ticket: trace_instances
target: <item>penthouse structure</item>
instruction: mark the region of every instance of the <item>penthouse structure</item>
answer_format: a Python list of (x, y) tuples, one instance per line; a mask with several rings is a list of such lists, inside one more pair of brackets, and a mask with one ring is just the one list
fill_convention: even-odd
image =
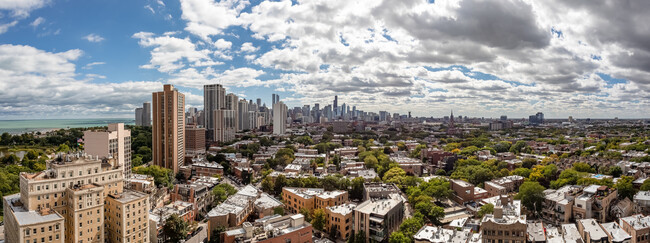
[(354, 228), (356, 232), (364, 232), (365, 236), (366, 242), (375, 241), (380, 242), (386, 240), (393, 231), (397, 230), (402, 221), (404, 214), (404, 202), (400, 195), (396, 194), (391, 194), (389, 197), (380, 199), (373, 199), (367, 200), (357, 206), (354, 210)]
[(335, 206), (343, 204), (348, 201), (348, 196), (347, 191), (338, 190), (336, 191), (326, 191), (321, 188), (302, 188), (284, 187), (282, 190), (282, 196), (283, 200), (286, 204), (285, 205), (289, 212), (294, 213), (300, 213), (300, 210), (304, 208), (311, 211), (317, 208), (324, 209), (330, 206)]
[(104, 130), (90, 130), (84, 131), (84, 152), (88, 155), (102, 159), (105, 158), (114, 158), (117, 162), (117, 163), (123, 167), (125, 178), (129, 178), (131, 173), (131, 135), (130, 130), (124, 128), (124, 123), (113, 123), (108, 125), (108, 129)]
[(390, 196), (392, 194), (400, 194), (401, 192), (399, 188), (394, 184), (376, 183), (364, 183), (364, 187), (363, 198), (364, 201), (369, 200), (372, 198), (386, 198)]
[(127, 190), (121, 194), (117, 195), (110, 194), (106, 199), (105, 204), (105, 220), (104, 229), (106, 242), (114, 243), (133, 242), (150, 242), (149, 227), (149, 202), (147, 194), (135, 191)]
[(518, 191), (519, 186), (524, 183), (524, 177), (517, 175), (511, 175), (513, 176), (508, 176), (500, 178), (485, 182), (485, 189), (490, 197), (503, 195)]
[(482, 239), (484, 243), (491, 242), (505, 241), (514, 242), (526, 242), (527, 238), (527, 227), (526, 216), (521, 214), (521, 202), (518, 200), (511, 200), (511, 198), (507, 196), (501, 196), (494, 207), (493, 214), (486, 214), (481, 221), (481, 227)]

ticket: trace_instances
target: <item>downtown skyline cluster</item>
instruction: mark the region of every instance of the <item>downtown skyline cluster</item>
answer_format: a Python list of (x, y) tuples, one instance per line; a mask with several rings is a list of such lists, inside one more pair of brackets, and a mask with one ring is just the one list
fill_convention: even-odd
[(650, 33), (641, 23), (650, 22), (647, 12), (650, 3), (638, 0), (621, 3), (613, 0), (583, 1), (548, 1), (512, 0), (495, 2), (482, 0), (392, 1), (309, 1), (303, 2), (281, 1), (149, 0), (142, 2), (67, 2), (43, 0), (8, 0), (0, 4), (0, 114), (5, 119), (107, 117), (131, 117), (132, 110), (144, 101), (163, 84), (172, 84), (187, 95), (187, 107), (202, 107), (202, 88), (205, 84), (220, 83), (242, 98), (260, 97), (269, 105), (271, 93), (279, 94), (289, 107), (329, 102), (333, 96), (357, 105), (358, 109), (404, 113), (407, 106), (418, 117), (442, 117), (452, 109), (461, 114), (479, 117), (524, 117), (542, 110), (548, 117), (603, 118), (641, 118), (650, 112), (650, 67), (650, 48), (647, 43)]

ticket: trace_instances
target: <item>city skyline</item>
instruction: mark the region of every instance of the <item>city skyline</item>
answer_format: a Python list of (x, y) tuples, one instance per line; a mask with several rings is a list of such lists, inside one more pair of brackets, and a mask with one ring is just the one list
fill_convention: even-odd
[(183, 0), (179, 1), (73, 2), (35, 0), (31, 1), (8, 1), (0, 6), (0, 107), (0, 119), (24, 119), (110, 117), (132, 118), (134, 109), (151, 100), (151, 93), (159, 90), (163, 84), (171, 84), (186, 96), (186, 107), (203, 107), (203, 84), (222, 84), (228, 93), (272, 107), (272, 94), (278, 94), (289, 109), (319, 103), (323, 108), (337, 96), (340, 104), (355, 105), (358, 110), (406, 114), (409, 110), (416, 117), (444, 117), (453, 109), (457, 114), (470, 117), (499, 117), (524, 118), (541, 111), (549, 118), (646, 118), (650, 111), (650, 49), (645, 43), (650, 34), (640, 23), (649, 22), (650, 3), (639, 1), (616, 4), (604, 0), (599, 3), (519, 1), (490, 2), (475, 0), (450, 1), (368, 2), (326, 1), (299, 2)]

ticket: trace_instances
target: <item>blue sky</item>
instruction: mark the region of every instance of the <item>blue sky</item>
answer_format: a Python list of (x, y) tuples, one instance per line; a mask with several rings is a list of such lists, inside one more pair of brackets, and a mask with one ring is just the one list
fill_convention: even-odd
[[(524, 117), (542, 110), (549, 117), (638, 117), (650, 111), (649, 73), (650, 49), (642, 43), (650, 34), (648, 30), (634, 24), (640, 20), (650, 20), (645, 11), (648, 6), (642, 1), (633, 7), (601, 8), (582, 1), (563, 2), (455, 0), (439, 1), (292, 1), (180, 0), (104, 1), (8, 0), (0, 5), (0, 119), (104, 117), (131, 117), (134, 109), (165, 83), (172, 83), (188, 96), (188, 106), (202, 107), (202, 84), (223, 83), (228, 91), (249, 99), (261, 98), (268, 105), (272, 93), (278, 93), (290, 107), (316, 103), (329, 104), (334, 95), (339, 95), (340, 103), (352, 104), (366, 111), (412, 112), (419, 116), (444, 116), (451, 109), (462, 115), (482, 117)], [(603, 16), (615, 16), (618, 21), (602, 22)], [(588, 31), (613, 28), (618, 31)]]

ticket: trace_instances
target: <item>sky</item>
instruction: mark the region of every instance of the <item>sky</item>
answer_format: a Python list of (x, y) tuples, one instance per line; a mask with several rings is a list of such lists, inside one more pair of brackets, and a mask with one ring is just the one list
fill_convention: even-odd
[(650, 0), (548, 0), (544, 1), (520, 0), (314, 0), (301, 1), (127, 0), (0, 0), (0, 119), (105, 118), (133, 118), (135, 108), (151, 100), (151, 93), (162, 90), (162, 84), (172, 84), (186, 95), (186, 106), (203, 108), (202, 85), (218, 83), (226, 86), (226, 90), (247, 99), (259, 98), (270, 107), (272, 93), (278, 94), (289, 107), (318, 103), (322, 106), (332, 103), (334, 95), (338, 95), (340, 104), (356, 105), (358, 109), (376, 112), (382, 110), (404, 114), (411, 111), (414, 116), (443, 117), (453, 109), (455, 115), (474, 117), (526, 117), (540, 111), (548, 118), (648, 118), (650, 108)]

